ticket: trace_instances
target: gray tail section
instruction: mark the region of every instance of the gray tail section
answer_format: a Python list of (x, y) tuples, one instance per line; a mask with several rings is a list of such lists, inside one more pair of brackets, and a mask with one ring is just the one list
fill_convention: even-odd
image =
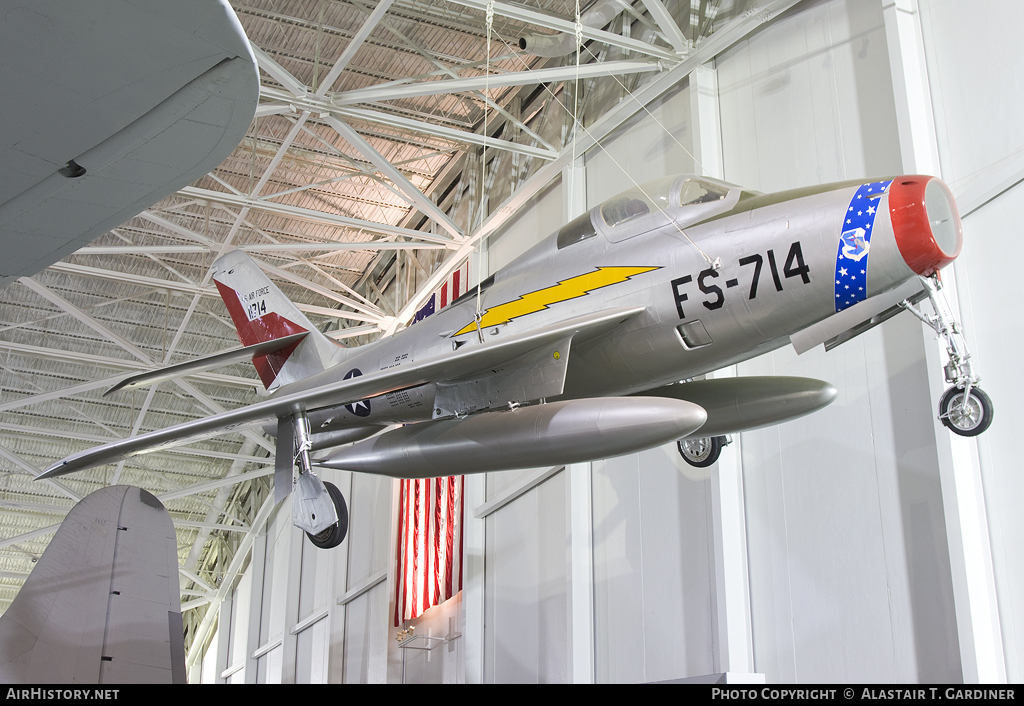
[(16, 597), (0, 619), (0, 684), (63, 684), (186, 683), (185, 654), (179, 593), (176, 532), (170, 515), (158, 499), (143, 489), (121, 485), (104, 487), (87, 496), (71, 509)]

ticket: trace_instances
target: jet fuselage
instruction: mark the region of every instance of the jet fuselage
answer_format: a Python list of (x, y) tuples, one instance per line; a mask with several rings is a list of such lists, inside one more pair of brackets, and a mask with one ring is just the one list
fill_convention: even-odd
[[(692, 378), (786, 345), (791, 335), (857, 303), (938, 269), (956, 256), (960, 245), (960, 225), (950, 192), (937, 178), (915, 177), (849, 182), (765, 195), (706, 178), (678, 177), (656, 181), (603, 203), (543, 240), (451, 305), (387, 339), (352, 350), (341, 365), (279, 389), (279, 395), (314, 388), (330, 380), (393, 368), (592, 312), (621, 307), (643, 307), (644, 311), (608, 334), (570, 342), (563, 391), (548, 400), (632, 394)], [(320, 414), (312, 430), (413, 422), (475, 410), (441, 409), (435, 404), (436, 386), (428, 383)]]

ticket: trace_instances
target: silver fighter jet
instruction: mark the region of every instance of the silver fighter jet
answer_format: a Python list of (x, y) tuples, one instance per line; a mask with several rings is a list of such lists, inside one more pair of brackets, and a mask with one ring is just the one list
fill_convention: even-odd
[[(838, 393), (829, 383), (803, 378), (743, 378), (700, 380), (707, 373), (791, 343), (801, 353), (823, 343), (828, 350), (908, 308), (947, 342), (949, 391), (941, 398), (940, 419), (957, 435), (978, 435), (992, 422), (992, 404), (980, 388), (959, 330), (942, 295), (938, 271), (959, 255), (962, 227), (951, 192), (940, 180), (923, 175), (839, 183), (765, 195), (705, 177), (679, 176), (654, 181), (610, 199), (566, 225), (439, 312), (387, 338), (362, 347), (344, 348), (319, 332), (242, 251), (231, 252), (214, 263), (213, 277), (245, 347), (234, 351), (129, 378), (113, 389), (131, 388), (250, 357), (271, 396), (255, 404), (91, 449), (62, 459), (39, 476), (44, 479), (250, 426), (261, 426), (277, 439), (276, 497), (295, 491), (292, 520), (320, 547), (337, 546), (345, 537), (348, 510), (340, 493), (311, 470), (317, 466), (402, 477), (427, 477), (581, 462), (633, 452), (678, 439), (680, 453), (693, 465), (714, 464), (727, 435), (803, 416), (830, 403)], [(916, 308), (929, 298), (934, 316)]]

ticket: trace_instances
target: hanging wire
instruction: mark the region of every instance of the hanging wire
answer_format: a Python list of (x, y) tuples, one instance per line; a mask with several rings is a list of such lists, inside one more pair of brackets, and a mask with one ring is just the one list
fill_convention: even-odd
[[(488, 130), (488, 112), (489, 104), (485, 99), (484, 106), (482, 154), (481, 163), (479, 201), (478, 205), (481, 223), (485, 215), (485, 202), (486, 196), (484, 192), (486, 180)], [(475, 313), (475, 320), (479, 343), (485, 342), (481, 328), (482, 315), (483, 248), (481, 246), (482, 239), (479, 239), (474, 247), (477, 254), (477, 291)], [(488, 0), (486, 8), (486, 55), (484, 85), (484, 97), (489, 99), (489, 82), (491, 55), (491, 41), (494, 11), (493, 6), (493, 0)]]
[[(721, 266), (721, 259), (717, 257), (713, 259), (704, 252), (660, 205), (631, 175), (614, 157), (609, 151), (605, 150), (605, 154), (633, 184), (658, 210), (675, 228), (682, 237), (693, 246), (700, 255), (713, 269), (718, 270)], [(646, 107), (615, 75), (609, 74), (626, 92), (676, 143), (694, 162), (703, 171), (707, 171), (700, 162)], [(597, 146), (603, 147), (601, 141), (592, 135), (588, 129), (578, 120), (575, 108), (571, 113), (574, 124), (573, 158), (575, 162), (575, 139), (577, 126), (591, 136)], [(547, 85), (541, 84), (551, 96), (567, 113), (571, 111)], [(496, 31), (495, 35), (511, 52), (515, 52), (514, 48)], [(516, 56), (527, 71), (533, 70), (522, 57), (522, 51)], [(577, 21), (577, 41), (580, 42), (582, 37), (582, 25)], [(588, 47), (584, 47), (598, 64), (602, 63)], [(580, 51), (578, 44), (577, 55), (577, 82), (578, 76)], [(490, 27), (488, 33), (488, 42), (490, 38)]]
[(573, 106), (572, 117), (573, 121), (572, 140), (572, 159), (569, 170), (569, 194), (568, 201), (570, 210), (575, 203), (576, 159), (578, 132), (577, 125), (581, 124), (578, 113), (579, 99), (579, 81), (580, 59), (583, 41), (581, 17), (579, 0), (575, 2), (575, 51), (576, 57), (574, 90), (573, 91)]
[[(615, 74), (609, 74), (639, 107), (683, 150), (705, 174), (707, 170), (697, 157), (680, 142), (676, 137), (633, 93)], [(600, 59), (589, 47), (585, 47), (586, 50), (594, 60), (598, 64), (602, 63)]]

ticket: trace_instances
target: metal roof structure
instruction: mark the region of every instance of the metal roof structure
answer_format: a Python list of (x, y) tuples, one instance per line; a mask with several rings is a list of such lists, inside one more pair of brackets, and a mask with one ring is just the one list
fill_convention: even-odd
[[(216, 169), (32, 278), (23, 278), (0, 291), (0, 610), (9, 605), (66, 513), (76, 502), (101, 486), (118, 483), (145, 487), (168, 507), (177, 531), (186, 625), (195, 625), (233, 557), (259, 527), (253, 523), (270, 492), (274, 441), (254, 432), (235, 433), (49, 481), (36, 482), (33, 477), (56, 460), (84, 448), (253, 402), (264, 393), (251, 365), (237, 365), (107, 397), (102, 393), (126, 375), (237, 347), (239, 339), (210, 279), (210, 264), (234, 247), (251, 252), (281, 289), (325, 332), (349, 345), (364, 342), (399, 329), (443, 277), (464, 261), (478, 242), (559, 174), (572, 158), (610, 133), (636, 111), (796, 0), (749, 2), (725, 0), (600, 0), (615, 7), (610, 21), (581, 27), (584, 47), (578, 68), (573, 47), (575, 4), (564, 0), (495, 1), (473, 0), (231, 0), (261, 68), (260, 104), (246, 138)], [(520, 50), (520, 39), (534, 35), (570, 36), (569, 55), (543, 57)], [(586, 129), (576, 130), (577, 152), (568, 149), (575, 132), (565, 105), (575, 90)], [(488, 163), (481, 188), (481, 159)]]

